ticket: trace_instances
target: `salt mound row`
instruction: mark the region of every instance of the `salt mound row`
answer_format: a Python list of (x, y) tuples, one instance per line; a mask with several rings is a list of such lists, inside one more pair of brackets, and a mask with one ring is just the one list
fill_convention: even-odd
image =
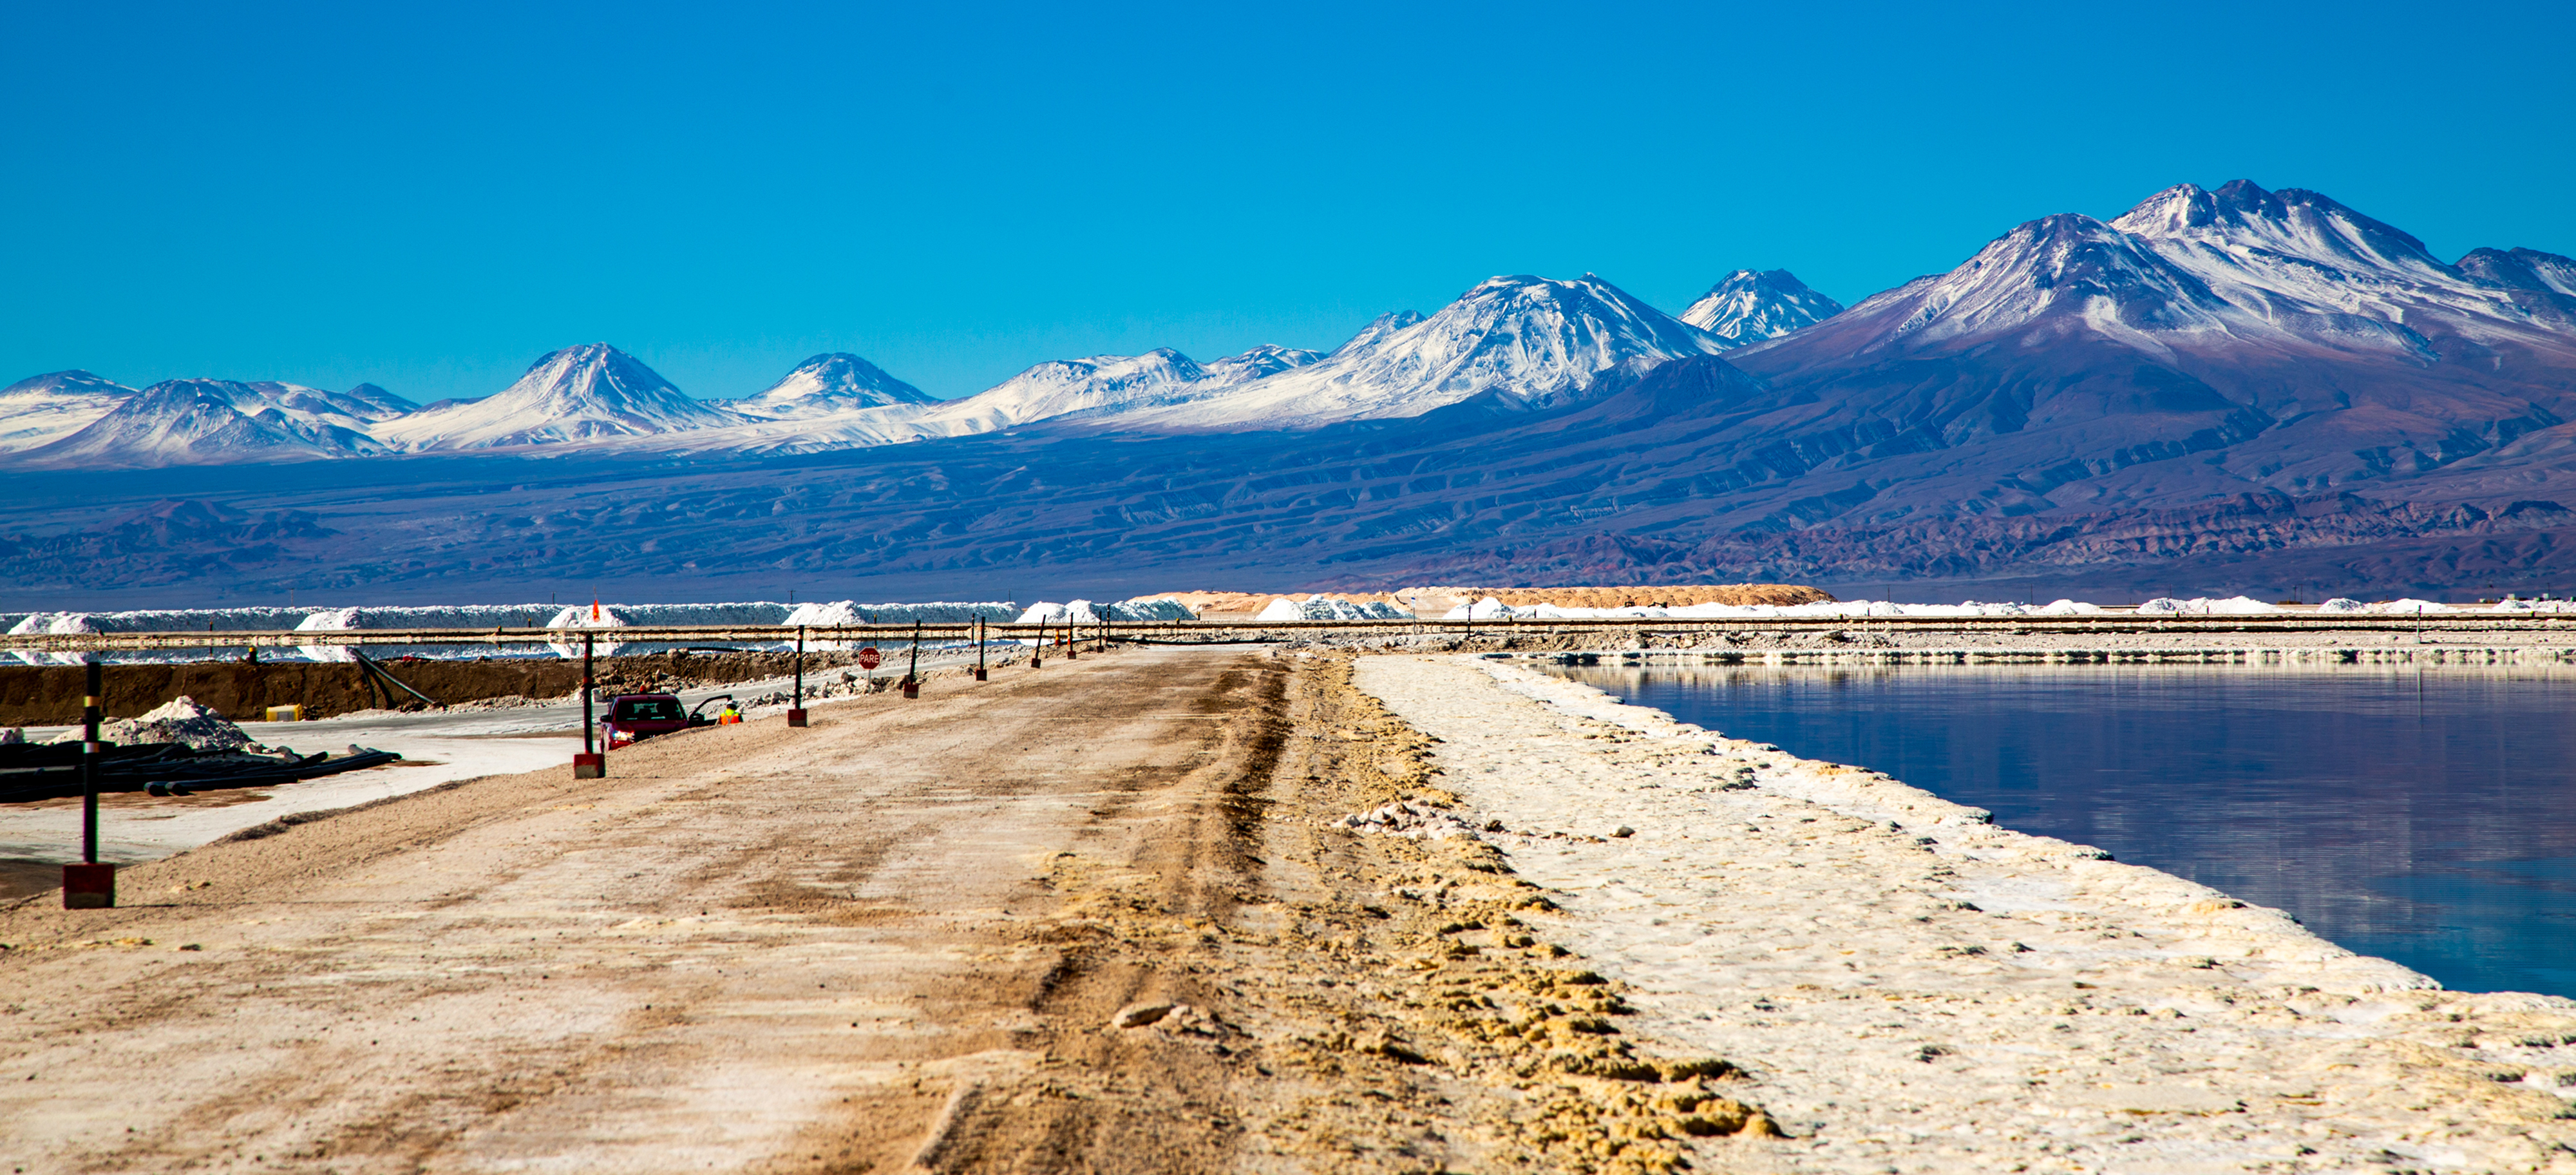
[(799, 604), (779, 623), (819, 627), (920, 622), (925, 623), (962, 623), (979, 619), (992, 623), (1009, 623), (1016, 615), (1014, 605), (1004, 602), (955, 602), (858, 604), (852, 601)]
[[(257, 746), (239, 727), (216, 712), (200, 706), (184, 694), (138, 718), (111, 719), (101, 723), (101, 740), (119, 745), (181, 742), (196, 750), (234, 751)], [(82, 741), (84, 731), (77, 726), (50, 741), (57, 744)]]
[(2493, 614), (2535, 613), (2552, 614), (2576, 612), (2576, 601), (2560, 600), (2526, 600), (2509, 598), (2488, 606), (2458, 606), (2411, 598), (2371, 603), (2345, 598), (2336, 598), (2322, 604), (2318, 611), (2330, 613), (2401, 615), (2486, 613)]
[[(292, 608), (253, 607), (229, 609), (161, 609), (98, 613), (64, 612), (37, 612), (22, 616), (7, 630), (10, 635), (185, 631), (231, 632), (288, 630), (297, 626), (308, 610)], [(24, 664), (81, 664), (87, 659), (82, 654), (12, 651), (11, 655)], [(156, 660), (157, 654), (119, 654), (101, 655), (100, 660), (111, 662)]]
[[(558, 614), (559, 605), (534, 603), (520, 605), (356, 607), (311, 612), (293, 627), (298, 631), (334, 631), (400, 629), (483, 629), (540, 627), (550, 617)], [(365, 650), (370, 658), (383, 659), (405, 656), (432, 657), (474, 655), (536, 656), (545, 652), (547, 647), (536, 642), (495, 646), (370, 646)], [(309, 660), (347, 662), (355, 659), (350, 647), (302, 645), (297, 651)]]
[(1317, 595), (1300, 600), (1284, 597), (1274, 600), (1255, 617), (1256, 622), (1301, 621), (1336, 621), (1398, 619), (1413, 619), (1412, 614), (1380, 601), (1353, 602)]
[(1022, 624), (1056, 623), (1139, 622), (1194, 620), (1196, 616), (1179, 601), (1169, 598), (1111, 603), (1075, 600), (1066, 603), (1040, 602), (1032, 605), (1015, 619)]
[[(993, 623), (1013, 619), (1013, 605), (1006, 602), (861, 603), (846, 600), (793, 605), (763, 602), (710, 604), (584, 605), (564, 609), (548, 622), (550, 628), (572, 630), (648, 626), (801, 625), (811, 627), (921, 623), (958, 623), (980, 618)], [(630, 654), (666, 651), (690, 646), (660, 642), (628, 642), (596, 640), (594, 652)], [(808, 651), (853, 648), (849, 641), (808, 639)], [(563, 657), (579, 656), (581, 646), (558, 640), (551, 647)], [(791, 640), (756, 646), (784, 650), (794, 647)]]
[[(828, 627), (865, 624), (954, 623), (977, 619), (1005, 623), (1019, 615), (1016, 605), (1006, 602), (863, 603), (847, 601), (794, 604), (764, 601), (666, 604), (526, 604), (140, 610), (103, 613), (44, 612), (18, 615), (9, 632), (16, 635), (134, 632), (327, 632), (375, 630), (611, 629), (638, 626), (747, 626), (797, 625)], [(561, 641), (462, 645), (366, 645), (370, 658), (580, 655), (579, 644)], [(26, 664), (78, 664), (89, 658), (117, 663), (200, 659), (192, 650), (111, 654), (43, 653), (12, 650), (9, 655)], [(343, 662), (354, 660), (353, 647), (316, 644), (260, 647), (261, 656)], [(1160, 607), (1119, 606), (1116, 619), (1190, 619), (1188, 611), (1165, 600)], [(680, 647), (661, 643), (600, 641), (596, 652), (647, 652)], [(725, 642), (751, 648), (786, 649), (792, 642)], [(837, 642), (816, 641), (809, 648), (837, 648)], [(238, 652), (239, 644), (215, 646)]]
[(1923, 617), (2030, 616), (2067, 616), (2100, 614), (2104, 609), (2093, 604), (2064, 599), (2036, 606), (2017, 603), (1901, 604), (1885, 601), (1831, 601), (1792, 605), (1753, 604), (1749, 605), (1707, 604), (1674, 607), (1646, 606), (1611, 608), (1581, 608), (1546, 605), (1515, 607), (1489, 596), (1473, 604), (1450, 610), (1443, 620), (1521, 620), (1631, 618), (1710, 619)]
[(2164, 597), (2148, 600), (2136, 607), (2138, 614), (2196, 615), (2250, 615), (2282, 612), (2279, 606), (2240, 595), (2223, 599), (2195, 598), (2189, 600)]

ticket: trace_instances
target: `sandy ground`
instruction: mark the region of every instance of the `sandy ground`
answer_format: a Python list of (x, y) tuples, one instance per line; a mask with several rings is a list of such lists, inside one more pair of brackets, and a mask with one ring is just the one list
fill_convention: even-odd
[(1983, 816), (1881, 776), (1718, 737), (1561, 679), (1462, 658), (1379, 657), (1361, 661), (1355, 682), (1440, 743), (1431, 757), (1471, 823), (1494, 820), (1509, 831), (1482, 835), (1571, 915), (1565, 943), (1632, 987), (1638, 1037), (1725, 1056), (1753, 1077), (1745, 1090), (1795, 1136), (1768, 1152), (1777, 1169), (1803, 1171), (2576, 1171), (2576, 1002), (2547, 996), (2449, 994), (2392, 963), (2350, 955), (2272, 912), (2159, 872), (2111, 862), (2096, 850), (1994, 828)]
[(1554, 678), (1457, 658), (1155, 647), (1001, 672), (990, 683), (851, 699), (793, 731), (774, 718), (678, 735), (617, 753), (609, 780), (574, 781), (563, 768), (468, 780), (123, 870), (120, 910), (65, 912), (47, 896), (0, 908), (0, 1161), (28, 1171), (1254, 1171), (2515, 1170), (2576, 1163), (2560, 1075), (2575, 1072), (2576, 1004), (2533, 997), (2453, 996), (2188, 883), (2001, 830), (1902, 784), (1717, 739)]
[[(383, 767), (267, 788), (206, 791), (190, 797), (154, 797), (138, 792), (102, 796), (100, 859), (123, 865), (156, 860), (289, 815), (345, 808), (486, 775), (521, 773), (569, 763), (580, 747), (581, 708), (576, 696), (543, 703), (492, 709), (467, 707), (429, 712), (366, 711), (328, 719), (288, 723), (248, 722), (238, 724), (255, 742), (315, 752), (358, 746), (396, 751), (405, 759)], [(59, 888), (61, 864), (81, 860), (81, 805), (76, 798), (0, 805), (0, 901)], [(809, 709), (817, 711), (869, 694), (864, 671), (835, 669), (807, 675)], [(781, 677), (679, 691), (686, 705), (729, 694), (744, 700), (788, 696), (792, 679)], [(960, 680), (973, 655), (946, 652), (922, 659), (924, 677), (934, 692)], [(25, 733), (35, 741), (47, 741), (70, 728), (30, 726)], [(780, 702), (746, 707), (754, 717), (782, 712)], [(900, 660), (877, 670), (878, 679), (904, 671)]]
[(1607, 1030), (1623, 991), (1540, 937), (1548, 904), (1480, 844), (1352, 835), (1328, 820), (1424, 788), (1426, 742), (1347, 687), (1347, 661), (1228, 650), (1150, 649), (1058, 662), (906, 701), (881, 695), (820, 712), (806, 731), (769, 720), (672, 736), (617, 754), (607, 781), (573, 781), (563, 769), (474, 780), (123, 870), (119, 910), (72, 912), (33, 898), (0, 912), (0, 1159), (25, 1170), (580, 1171), (1175, 1171), (1670, 1170), (1686, 1136), (1769, 1133), (1769, 1119), (1720, 1091), (1724, 1067), (1645, 1052)]
[[(126, 909), (75, 914), (28, 903), (0, 918), (9, 1000), (0, 1050), (12, 1080), (0, 1098), (0, 1156), (35, 1170), (233, 1169), (492, 1170), (868, 1169), (910, 1157), (932, 1130), (948, 1097), (985, 1074), (1031, 1068), (1032, 999), (1063, 979), (1057, 953), (1018, 941), (1033, 876), (1189, 771), (1209, 740), (1197, 701), (1232, 692), (1217, 658), (1147, 654), (1022, 674), (1016, 681), (906, 706), (895, 698), (823, 712), (804, 732), (771, 721), (692, 732), (617, 753), (609, 781), (573, 781), (565, 769), (494, 778), (125, 871)], [(1108, 703), (1117, 718), (1075, 722)]]

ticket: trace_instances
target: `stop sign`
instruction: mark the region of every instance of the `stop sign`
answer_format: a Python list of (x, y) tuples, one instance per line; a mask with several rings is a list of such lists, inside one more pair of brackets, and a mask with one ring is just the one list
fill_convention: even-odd
[(857, 660), (863, 669), (872, 670), (878, 667), (882, 659), (880, 652), (873, 645), (857, 651)]

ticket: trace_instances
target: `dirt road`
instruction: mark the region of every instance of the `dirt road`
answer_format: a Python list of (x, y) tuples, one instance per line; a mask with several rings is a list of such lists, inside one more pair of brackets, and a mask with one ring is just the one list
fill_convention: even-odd
[(1104, 1019), (1128, 993), (1070, 991), (1062, 953), (1024, 933), (1052, 904), (1040, 880), (1057, 854), (1138, 836), (1207, 790), (1205, 777), (1243, 773), (1261, 675), (1248, 657), (1133, 652), (1028, 671), (908, 705), (880, 698), (826, 710), (803, 732), (768, 723), (698, 732), (616, 753), (610, 780), (574, 782), (566, 769), (485, 780), (126, 871), (119, 911), (73, 913), (29, 903), (0, 915), (6, 1017), (0, 1017), (0, 1158), (26, 1170), (261, 1169), (875, 1169), (921, 1151), (952, 1094), (1037, 1062), (1042, 1008), (1091, 1001)]
[(1545, 940), (1550, 903), (1481, 842), (1354, 834), (1333, 819), (1411, 796), (1442, 803), (1422, 737), (1350, 687), (1348, 659), (1254, 651), (1128, 650), (949, 686), (914, 702), (877, 695), (819, 710), (810, 730), (767, 721), (678, 735), (614, 754), (608, 781), (572, 781), (567, 769), (468, 781), (125, 870), (117, 911), (63, 912), (47, 896), (0, 910), (0, 1159), (15, 1171), (258, 1170), (330, 1171), (1669, 1171), (1693, 1146), (1759, 1165), (1771, 1120), (1718, 1090), (1733, 1070), (1713, 1057), (1674, 1062), (1615, 1029), (1624, 993)]

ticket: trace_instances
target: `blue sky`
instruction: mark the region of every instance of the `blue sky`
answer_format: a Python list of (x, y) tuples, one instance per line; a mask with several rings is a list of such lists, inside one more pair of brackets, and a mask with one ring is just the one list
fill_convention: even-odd
[(1579, 5), (678, 7), (46, 5), (1, 3), (0, 381), (76, 366), (134, 385), (187, 374), (343, 386), (368, 380), (420, 401), (497, 392), (544, 350), (605, 338), (702, 397), (749, 394), (817, 351), (853, 350), (940, 396), (968, 394), (1045, 359), (1173, 346), (1204, 360), (1264, 342), (1325, 349), (1387, 309), (1431, 310), (1492, 273), (1599, 274), (1673, 313), (1729, 269), (1784, 267), (1845, 302), (1958, 261), (2018, 221), (2062, 210), (2109, 216), (2175, 181), (2314, 188), (2420, 236), (2446, 260), (2480, 244), (2576, 253), (2576, 152), (2557, 64), (2576, 40), (2576, 5)]

